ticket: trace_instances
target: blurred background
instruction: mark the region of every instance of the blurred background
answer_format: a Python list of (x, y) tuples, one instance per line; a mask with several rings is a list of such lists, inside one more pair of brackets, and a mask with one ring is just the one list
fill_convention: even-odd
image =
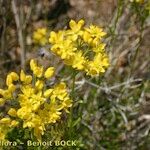
[(60, 77), (70, 85), (70, 76), (64, 68), (62, 61), (49, 51), (50, 45), (44, 46), (35, 45), (32, 40), (33, 32), (37, 29), (43, 27), (48, 28), (49, 32), (53, 30), (56, 31), (68, 28), (68, 24), (71, 18), (77, 21), (80, 19), (84, 19), (87, 25), (94, 24), (103, 28), (107, 35), (104, 41), (106, 44), (106, 50), (109, 56), (110, 62), (111, 65), (104, 75), (96, 78), (92, 78), (84, 77), (79, 73), (76, 80), (76, 100), (81, 100), (81, 103), (76, 103), (74, 109), (74, 120), (78, 120), (75, 126), (75, 138), (82, 141), (83, 147), (80, 149), (91, 150), (103, 150), (108, 149), (112, 150), (123, 149), (121, 150), (133, 149), (150, 150), (150, 86), (149, 82), (150, 78), (150, 1), (148, 0), (97, 0), (25, 0), (0, 0), (0, 88), (4, 87), (5, 83), (5, 78), (8, 72), (14, 71), (19, 72), (20, 68), (25, 68), (31, 58), (38, 58), (44, 66), (52, 65), (58, 68), (56, 76)]

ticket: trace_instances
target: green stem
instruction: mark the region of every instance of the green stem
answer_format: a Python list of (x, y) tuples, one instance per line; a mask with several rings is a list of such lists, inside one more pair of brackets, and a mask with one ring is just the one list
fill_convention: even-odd
[(72, 99), (76, 98), (75, 97), (75, 82), (76, 72), (74, 70), (73, 74), (72, 83), (72, 93), (71, 91)]
[(116, 29), (118, 21), (121, 16), (123, 12), (123, 7), (124, 9), (123, 5), (124, 7), (124, 1), (122, 0), (117, 0), (117, 6), (118, 4), (116, 16), (114, 20), (114, 22), (110, 29), (111, 33), (112, 37), (113, 35), (112, 41), (114, 41), (116, 35), (115, 31), (116, 33)]

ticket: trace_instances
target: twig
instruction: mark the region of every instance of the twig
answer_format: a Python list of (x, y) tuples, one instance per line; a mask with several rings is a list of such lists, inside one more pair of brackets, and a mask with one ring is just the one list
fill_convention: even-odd
[(92, 132), (93, 130), (93, 128), (84, 121), (80, 122)]
[(18, 15), (18, 10), (16, 4), (16, 0), (12, 0), (11, 2), (12, 6), (12, 9), (14, 16), (17, 28), (18, 37), (19, 43), (21, 50), (21, 59), (20, 57), (21, 61), (21, 66), (24, 70), (25, 66), (25, 47), (24, 43), (23, 34), (22, 27), (19, 14)]
[(3, 0), (1, 0), (0, 3), (0, 7), (1, 11), (0, 12), (2, 16), (2, 27), (1, 40), (1, 51), (4, 52), (6, 48), (5, 44), (6, 46), (5, 42), (6, 44), (6, 38), (5, 40), (6, 36), (5, 38), (6, 30), (6, 16), (5, 18), (6, 14), (6, 10), (4, 9), (3, 2), (4, 4)]
[(120, 83), (119, 83), (113, 86), (109, 87), (102, 87), (98, 85), (87, 80), (84, 80), (84, 82), (96, 88), (98, 88), (102, 90), (107, 92), (108, 91), (112, 91), (110, 90), (116, 89), (122, 86), (129, 86), (129, 84), (140, 81), (142, 81), (142, 79), (136, 79), (132, 80), (130, 79), (124, 82)]

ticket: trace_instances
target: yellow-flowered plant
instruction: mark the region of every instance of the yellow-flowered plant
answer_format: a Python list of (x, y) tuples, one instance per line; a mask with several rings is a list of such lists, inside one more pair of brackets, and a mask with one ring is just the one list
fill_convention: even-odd
[[(141, 21), (143, 21), (143, 18), (145, 20), (148, 16), (149, 18), (150, 12), (150, 1), (148, 0), (130, 0), (130, 2), (132, 2), (136, 8), (137, 9), (135, 9), (138, 14), (139, 17), (141, 17)], [(136, 4), (138, 5), (135, 5)]]
[(7, 117), (2, 117), (2, 113), (0, 116), (1, 117), (0, 122), (0, 140), (4, 140), (5, 139), (7, 134), (11, 128), (16, 127), (22, 123), (22, 127), (24, 128), (28, 128), (33, 129), (34, 133), (34, 135), (37, 139), (37, 140), (41, 141), (41, 137), (46, 129), (46, 125), (54, 123), (61, 119), (61, 115), (63, 111), (68, 112), (68, 108), (72, 106), (72, 101), (69, 96), (67, 92), (66, 85), (64, 82), (62, 82), (58, 84), (53, 87), (48, 87), (47, 84), (47, 80), (51, 78), (53, 76), (54, 72), (54, 68), (50, 67), (45, 70), (44, 67), (39, 65), (36, 60), (32, 59), (30, 62), (30, 68), (33, 73), (32, 75), (27, 75), (22, 69), (19, 75), (17, 74), (18, 73), (12, 72), (7, 75), (6, 82), (7, 88), (5, 89), (0, 89), (0, 106), (3, 107), (9, 101), (13, 102), (17, 102), (17, 106), (11, 107), (6, 111), (7, 115)]
[(65, 64), (69, 65), (78, 70), (82, 70), (86, 72), (88, 74), (86, 75), (94, 76), (98, 75), (101, 73), (105, 72), (106, 69), (109, 65), (108, 57), (105, 51), (105, 45), (102, 41), (102, 39), (106, 34), (103, 30), (103, 29), (99, 27), (94, 25), (90, 25), (89, 27), (84, 27), (84, 20), (79, 20), (81, 21), (76, 22), (72, 19), (69, 23), (69, 25), (70, 29), (65, 30), (61, 30), (57, 32), (51, 31), (49, 41), (52, 46), (50, 50), (59, 56), (64, 60)]
[(38, 44), (42, 46), (46, 45), (48, 42), (47, 33), (47, 29), (45, 28), (38, 28), (35, 32), (34, 30), (33, 37), (33, 42), (36, 44)]

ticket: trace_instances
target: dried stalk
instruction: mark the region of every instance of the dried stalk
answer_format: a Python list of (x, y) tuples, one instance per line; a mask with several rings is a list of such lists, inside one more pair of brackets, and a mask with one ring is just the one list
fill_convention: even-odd
[(12, 9), (14, 16), (17, 28), (18, 39), (21, 50), (20, 58), (21, 60), (21, 66), (24, 70), (25, 68), (25, 48), (23, 34), (22, 24), (21, 23), (20, 18), (16, 4), (16, 0), (13, 0), (11, 1)]

